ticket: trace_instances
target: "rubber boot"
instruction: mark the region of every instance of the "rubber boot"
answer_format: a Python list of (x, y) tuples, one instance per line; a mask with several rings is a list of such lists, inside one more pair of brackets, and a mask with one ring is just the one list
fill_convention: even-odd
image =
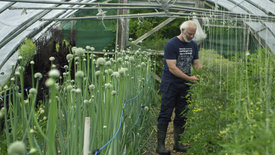
[(180, 126), (174, 126), (174, 140), (175, 142), (174, 147), (173, 149), (177, 152), (186, 152), (188, 148), (184, 146), (184, 145), (180, 143), (180, 136), (184, 131), (184, 129)]
[(170, 155), (170, 151), (165, 148), (165, 141), (167, 129), (168, 125), (158, 125), (157, 138), (158, 142), (156, 150), (157, 153), (161, 155)]

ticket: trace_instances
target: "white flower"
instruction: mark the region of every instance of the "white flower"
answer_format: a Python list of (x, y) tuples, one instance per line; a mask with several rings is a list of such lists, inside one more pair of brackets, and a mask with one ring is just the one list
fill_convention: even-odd
[(26, 150), (25, 145), (22, 141), (16, 141), (12, 143), (8, 148), (8, 155), (24, 155), (26, 154)]
[(96, 60), (96, 65), (99, 66), (104, 66), (106, 62), (104, 58), (100, 57)]
[(53, 69), (49, 71), (49, 77), (54, 78), (58, 78), (60, 76), (60, 72), (56, 69)]
[(95, 88), (95, 85), (91, 84), (90, 86), (89, 84), (89, 89), (92, 90), (96, 89)]
[(84, 76), (84, 72), (82, 71), (77, 71), (75, 75), (77, 78), (83, 78)]
[(69, 68), (68, 65), (64, 65), (64, 69), (68, 70), (67, 69)]
[(72, 85), (68, 85), (67, 87), (67, 91), (68, 89), (69, 91), (73, 89), (73, 86)]
[(34, 61), (30, 61), (31, 66), (32, 65), (36, 63)]
[(107, 66), (111, 66), (111, 61), (107, 61), (106, 64)]
[(112, 96), (113, 94), (113, 96), (117, 94), (117, 91), (113, 90), (111, 93)]
[(55, 60), (55, 57), (50, 57), (49, 59), (51, 62)]
[(117, 62), (122, 62), (122, 58), (120, 56), (118, 59), (117, 57)]
[(75, 91), (75, 93), (81, 93), (81, 89), (79, 88), (78, 87)]
[(34, 148), (31, 148), (30, 152), (28, 153), (32, 154), (37, 152), (38, 150)]
[(95, 74), (97, 76), (101, 75), (100, 74), (100, 71), (96, 71)]
[(67, 54), (66, 58), (69, 62), (70, 61), (73, 59), (73, 55), (71, 54)]
[(119, 78), (120, 74), (119, 72), (113, 72), (111, 76), (116, 77), (114, 78)]
[(114, 70), (110, 69), (108, 70), (109, 74), (112, 74), (114, 72), (112, 71)]
[(149, 109), (148, 105), (147, 107), (146, 105), (144, 108), (145, 111), (148, 111)]
[(34, 78), (41, 79), (42, 78), (42, 74), (38, 72), (34, 74)]
[(106, 83), (105, 86), (106, 89), (112, 88), (112, 84), (110, 83)]
[(87, 45), (86, 48), (86, 49), (90, 49), (91, 47)]
[(83, 54), (87, 51), (85, 49), (81, 48), (77, 48), (75, 51), (75, 55), (80, 56), (80, 57), (84, 55)]
[(46, 80), (45, 85), (48, 87), (50, 87), (54, 85), (55, 83), (54, 79), (50, 78)]
[(31, 88), (29, 91), (30, 94), (37, 94), (37, 90), (35, 88)]
[(134, 60), (135, 60), (133, 56), (130, 56), (129, 59), (130, 62), (134, 62)]
[(126, 68), (121, 67), (118, 71), (120, 74), (121, 75), (126, 75), (126, 72), (129, 70)]

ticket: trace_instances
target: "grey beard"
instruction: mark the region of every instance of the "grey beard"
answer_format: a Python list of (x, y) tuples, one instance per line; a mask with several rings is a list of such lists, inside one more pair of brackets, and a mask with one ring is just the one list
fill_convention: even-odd
[(192, 41), (192, 39), (190, 40), (189, 41), (185, 34), (182, 34), (182, 35), (184, 39), (184, 41), (188, 43)]

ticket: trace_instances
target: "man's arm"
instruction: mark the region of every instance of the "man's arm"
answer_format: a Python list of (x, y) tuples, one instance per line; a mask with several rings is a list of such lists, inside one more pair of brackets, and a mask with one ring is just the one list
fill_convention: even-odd
[(195, 81), (199, 81), (199, 79), (195, 76), (189, 76), (180, 70), (176, 65), (176, 60), (172, 59), (166, 59), (166, 62), (168, 66), (170, 72), (176, 76), (180, 78), (185, 79), (185, 80), (194, 82)]
[(203, 67), (199, 60), (200, 59), (195, 59), (193, 62), (193, 67), (194, 67), (196, 71)]

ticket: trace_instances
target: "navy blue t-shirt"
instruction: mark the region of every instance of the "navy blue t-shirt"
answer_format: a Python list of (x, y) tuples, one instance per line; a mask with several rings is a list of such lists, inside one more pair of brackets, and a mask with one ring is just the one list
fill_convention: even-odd
[(199, 51), (197, 43), (194, 41), (188, 42), (190, 43), (184, 42), (183, 42), (177, 37), (173, 37), (173, 38), (169, 40), (165, 46), (164, 57), (164, 65), (162, 77), (162, 81), (167, 81), (174, 82), (179, 84), (182, 83), (186, 83), (187, 81), (176, 76), (172, 74), (169, 70), (168, 66), (166, 62), (166, 59), (175, 59), (176, 61), (176, 66), (182, 71), (186, 74), (190, 76), (191, 74), (191, 67), (195, 59), (199, 59), (198, 52)]

